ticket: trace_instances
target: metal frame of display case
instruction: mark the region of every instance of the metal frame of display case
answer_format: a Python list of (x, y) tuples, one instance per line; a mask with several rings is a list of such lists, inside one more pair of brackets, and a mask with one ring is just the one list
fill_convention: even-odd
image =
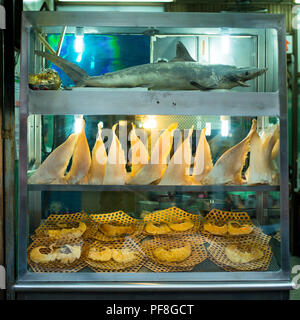
[[(284, 15), (191, 13), (173, 13), (87, 12), (83, 15), (79, 12), (24, 12), (22, 26), (20, 134), (19, 189), (19, 205), (17, 257), (17, 277), (12, 290), (21, 298), (43, 292), (48, 294), (63, 291), (72, 294), (83, 292), (89, 294), (102, 292), (104, 298), (117, 293), (153, 294), (157, 297), (164, 292), (168, 297), (177, 292), (192, 292), (194, 298), (208, 292), (217, 294), (233, 292), (278, 294), (282, 297), (287, 297), (287, 293), (292, 287), (289, 277), (289, 210), (287, 124), (285, 30)], [(28, 272), (26, 263), (27, 257), (28, 220), (30, 214), (27, 210), (27, 202), (28, 192), (39, 192), (43, 190), (70, 191), (102, 191), (104, 186), (90, 186), (27, 185), (27, 117), (31, 114), (53, 114), (57, 115), (74, 114), (110, 115), (114, 114), (131, 115), (221, 115), (258, 116), (271, 115), (280, 117), (280, 186), (131, 186), (106, 186), (105, 191), (211, 191), (254, 191), (260, 195), (269, 191), (280, 190), (281, 256), (281, 270), (264, 272), (196, 272), (162, 273), (92, 273), (82, 272), (74, 274), (49, 273), (43, 274)], [(128, 28), (149, 29), (170, 28), (183, 29), (212, 28), (272, 28), (277, 31), (278, 49), (278, 91), (245, 93), (238, 92), (164, 91), (148, 91), (136, 89), (108, 89), (80, 88), (69, 91), (31, 91), (28, 86), (30, 27), (63, 26), (76, 26), (113, 28), (117, 27), (121, 30)]]

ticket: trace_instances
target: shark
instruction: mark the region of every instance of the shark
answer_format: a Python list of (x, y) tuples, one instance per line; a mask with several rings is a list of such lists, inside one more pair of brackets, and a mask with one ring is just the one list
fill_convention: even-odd
[(184, 45), (179, 41), (176, 46), (176, 55), (171, 61), (159, 61), (155, 63), (144, 64), (122, 69), (118, 71), (108, 73), (98, 76), (89, 76), (88, 73), (77, 65), (58, 56), (45, 52), (39, 51), (35, 51), (36, 54), (47, 59), (65, 72), (72, 80), (76, 87), (126, 88), (130, 88), (143, 87), (149, 90), (203, 90), (201, 91), (220, 89), (231, 89), (238, 86), (245, 87), (249, 87), (246, 81), (253, 79), (265, 73), (268, 68), (240, 67), (218, 64), (201, 64), (193, 59)]

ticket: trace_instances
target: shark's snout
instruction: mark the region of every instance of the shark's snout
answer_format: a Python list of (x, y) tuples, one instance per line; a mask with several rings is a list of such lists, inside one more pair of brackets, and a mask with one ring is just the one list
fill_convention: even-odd
[(243, 81), (245, 81), (253, 79), (265, 73), (268, 69), (269, 68), (240, 68), (240, 69), (236, 74), (236, 76), (237, 80), (245, 82)]
[(262, 69), (258, 69), (258, 71), (257, 75), (259, 76), (265, 73), (268, 69), (269, 68), (260, 68)]

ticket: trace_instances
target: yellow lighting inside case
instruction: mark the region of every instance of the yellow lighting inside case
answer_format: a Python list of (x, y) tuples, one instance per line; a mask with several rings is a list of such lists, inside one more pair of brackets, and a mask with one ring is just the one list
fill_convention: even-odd
[(224, 54), (228, 54), (230, 51), (230, 36), (228, 35), (223, 35), (222, 38), (221, 45), (222, 49), (222, 53)]
[(152, 129), (156, 128), (157, 124), (157, 121), (155, 120), (155, 116), (150, 116), (144, 121), (143, 126), (143, 128), (148, 129)]
[(207, 122), (205, 126), (206, 130), (205, 129), (205, 134), (206, 136), (210, 136), (211, 134), (211, 123), (209, 122)]
[(74, 133), (80, 133), (82, 129), (83, 123), (83, 115), (74, 115)]

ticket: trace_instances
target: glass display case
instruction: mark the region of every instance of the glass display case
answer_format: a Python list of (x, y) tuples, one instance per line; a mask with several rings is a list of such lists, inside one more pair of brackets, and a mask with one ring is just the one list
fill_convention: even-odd
[(286, 298), (291, 287), (289, 274), (287, 124), (284, 21), (282, 15), (170, 13), (105, 13), (27, 12), (23, 14), (22, 34), (19, 187), (19, 205), (17, 235), (17, 276), (13, 289), (17, 298), (54, 297), (74, 297), (79, 293), (84, 297), (111, 298), (142, 297), (179, 298), (262, 297)]

